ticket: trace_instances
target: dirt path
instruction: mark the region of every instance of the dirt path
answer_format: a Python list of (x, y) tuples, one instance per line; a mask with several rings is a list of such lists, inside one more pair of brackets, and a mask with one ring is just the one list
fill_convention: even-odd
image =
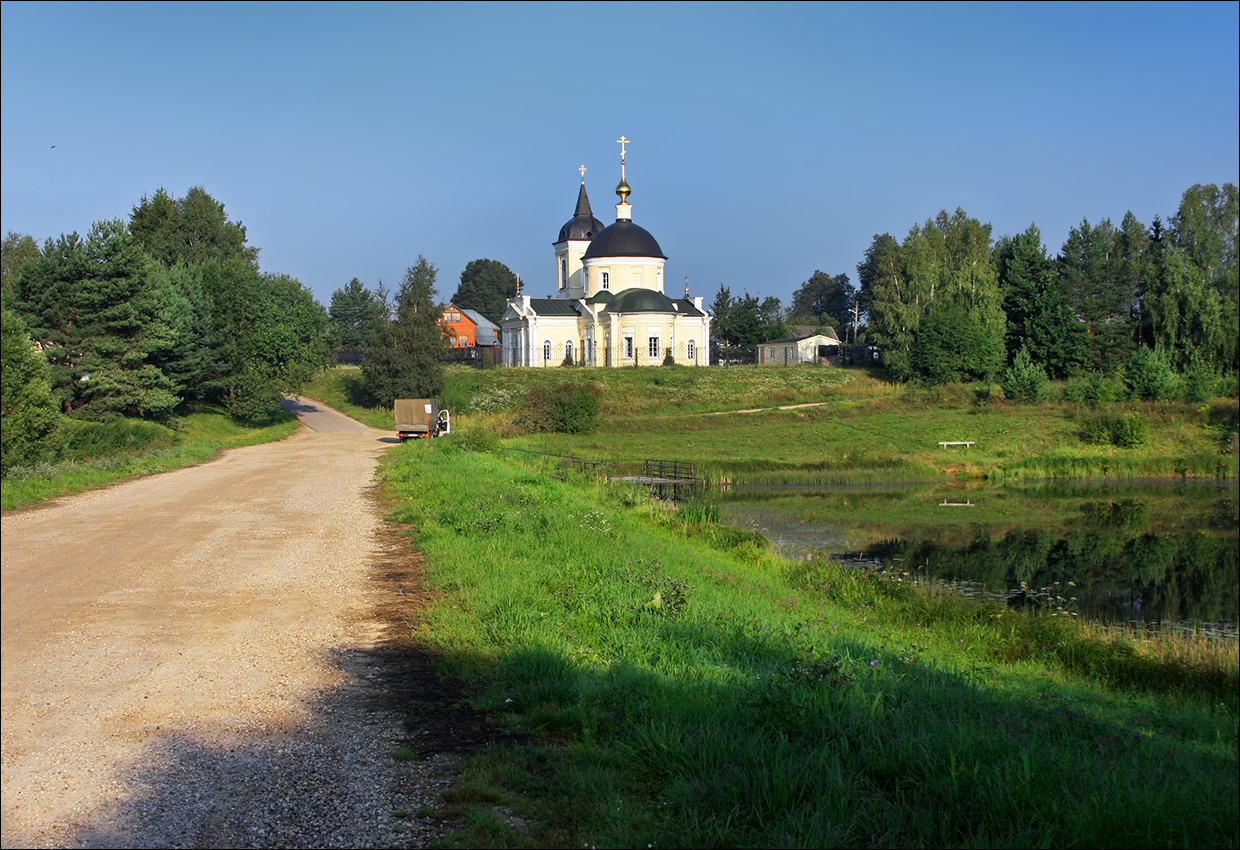
[(402, 613), (392, 602), (396, 581), (411, 583), (411, 554), (392, 542), (368, 493), (375, 465), (395, 439), (302, 398), (290, 406), (308, 425), (287, 441), (231, 451), (211, 463), (61, 500), (46, 508), (3, 516), (1, 553), (0, 692), (2, 767), (2, 846), (422, 846), (444, 827), (409, 816), (446, 784), (448, 755), (397, 763), (390, 754), (408, 735), (402, 716), (386, 708), (388, 668), (382, 659), (400, 639)]

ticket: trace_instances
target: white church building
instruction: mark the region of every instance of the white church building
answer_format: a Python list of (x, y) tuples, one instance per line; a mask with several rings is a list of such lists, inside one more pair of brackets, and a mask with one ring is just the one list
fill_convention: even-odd
[(555, 367), (570, 361), (577, 365), (607, 367), (664, 364), (669, 356), (675, 364), (708, 365), (711, 315), (704, 309), (702, 297), (689, 298), (672, 299), (664, 293), (664, 264), (667, 259), (653, 235), (632, 221), (632, 208), (627, 199), (631, 192), (625, 176), (625, 146), (630, 142), (621, 136), (621, 180), (617, 188), (616, 222), (607, 227), (592, 214), (585, 187), (584, 168), (574, 215), (560, 230), (554, 245), (557, 283), (555, 298), (535, 298), (520, 294), (510, 300), (501, 322), (504, 366)]

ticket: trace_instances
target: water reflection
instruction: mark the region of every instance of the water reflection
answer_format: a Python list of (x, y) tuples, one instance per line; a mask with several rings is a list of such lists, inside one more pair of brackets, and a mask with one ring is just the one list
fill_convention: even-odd
[(1209, 624), (1233, 632), (1240, 617), (1240, 575), (1238, 537), (1240, 510), (1235, 486), (1104, 485), (1093, 481), (1072, 484), (996, 486), (982, 484), (884, 487), (736, 488), (718, 496), (724, 515), (733, 523), (763, 530), (780, 553), (793, 558), (818, 553), (956, 583), (975, 592), (1010, 597), (1019, 605), (1021, 584), (1034, 588), (1075, 583), (1076, 613), (1104, 622), (1182, 623)]

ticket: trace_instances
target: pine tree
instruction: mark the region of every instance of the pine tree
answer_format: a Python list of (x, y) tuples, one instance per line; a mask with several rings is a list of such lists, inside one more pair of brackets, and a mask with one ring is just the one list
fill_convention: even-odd
[(50, 387), (47, 364), (43, 355), (34, 348), (25, 325), (15, 313), (6, 308), (0, 311), (0, 423), (0, 477), (15, 466), (33, 464), (53, 457), (58, 447), (59, 412)]
[(1065, 302), (1078, 318), (1084, 330), (1087, 362), (1090, 368), (1109, 374), (1126, 364), (1134, 349), (1133, 306), (1135, 294), (1124, 286), (1121, 266), (1122, 248), (1118, 234), (1109, 219), (1104, 219), (1094, 226), (1085, 218), (1078, 227), (1072, 228), (1057, 261), (1057, 269)]
[(67, 409), (93, 415), (113, 413), (159, 419), (169, 414), (180, 401), (175, 383), (158, 367), (159, 354), (170, 350), (177, 342), (171, 320), (173, 294), (164, 280), (151, 275), (150, 261), (122, 221), (96, 222), (84, 243), (75, 233), (47, 243), (40, 257), (26, 264), (18, 284), (17, 310), (29, 321), (31, 333), (48, 355), (53, 388)]
[(394, 318), (379, 320), (371, 343), (362, 354), (362, 373), (369, 393), (380, 405), (391, 406), (397, 398), (427, 398), (439, 396), (445, 385), (444, 369), (441, 361), (448, 347), (439, 322), (442, 312), (435, 302), (437, 268), (419, 254), (417, 263), (408, 269), (396, 297), (396, 314)]
[(329, 312), (330, 319), (337, 331), (339, 344), (346, 348), (362, 348), (367, 342), (372, 332), (380, 311), (380, 305), (376, 296), (365, 287), (358, 278), (354, 277), (342, 288), (334, 291), (331, 297)]
[(1084, 346), (1081, 329), (1072, 313), (1062, 301), (1053, 261), (1046, 255), (1038, 228), (1032, 224), (1025, 232), (1013, 238), (1006, 237), (995, 246), (995, 258), (1007, 321), (1007, 348), (1010, 362), (1020, 350), (1027, 349), (1030, 357), (1058, 379), (1079, 373), (1084, 367)]

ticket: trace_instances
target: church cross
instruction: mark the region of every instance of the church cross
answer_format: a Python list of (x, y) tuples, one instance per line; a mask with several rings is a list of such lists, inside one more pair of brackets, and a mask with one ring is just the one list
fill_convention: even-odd
[(621, 144), (622, 152), (622, 163), (623, 163), (626, 151), (624, 147), (632, 142), (622, 135), (620, 139), (616, 142)]
[(579, 171), (581, 175), (582, 182), (584, 183), (584, 175), (587, 169), (584, 165), (579, 166)]

